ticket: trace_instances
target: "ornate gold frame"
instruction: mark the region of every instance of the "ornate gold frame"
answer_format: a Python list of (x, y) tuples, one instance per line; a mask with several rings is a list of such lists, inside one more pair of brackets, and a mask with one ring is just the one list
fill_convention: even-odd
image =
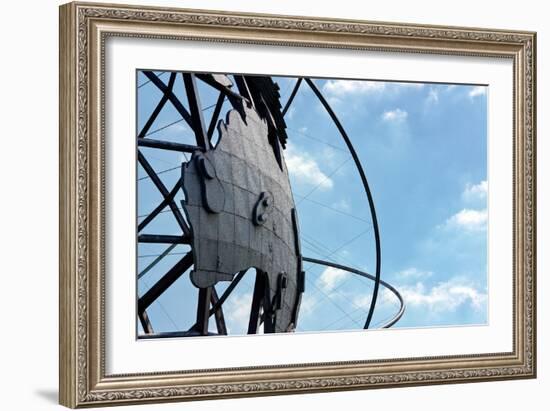
[[(524, 32), (327, 19), (83, 3), (70, 3), (60, 7), (60, 403), (69, 407), (94, 406), (174, 400), (191, 400), (246, 396), (463, 382), (536, 377), (536, 291), (535, 287), (536, 253), (535, 173), (536, 167), (535, 132), (535, 61), (536, 33)], [(102, 68), (104, 39), (109, 36), (126, 36), (150, 38), (199, 39), (214, 41), (343, 48), (501, 57), (513, 60), (514, 68), (514, 305), (514, 352), (482, 355), (296, 365), (134, 375), (107, 376), (104, 371), (103, 320), (103, 210), (104, 204)]]

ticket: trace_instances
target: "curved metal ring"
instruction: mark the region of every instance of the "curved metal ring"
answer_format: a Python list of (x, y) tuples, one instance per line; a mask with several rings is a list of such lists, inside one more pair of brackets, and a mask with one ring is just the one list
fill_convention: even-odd
[[(376, 277), (370, 274), (350, 267), (327, 261), (306, 257), (302, 256), (302, 260), (310, 263), (332, 267), (365, 277), (373, 281), (376, 281)], [(384, 281), (385, 280), (380, 280), (380, 284), (389, 290), (398, 298), (400, 305), (398, 313), (384, 324), (380, 328), (389, 328), (400, 320), (403, 315), (405, 311), (405, 304), (403, 298), (397, 289), (390, 284)]]
[[(376, 261), (374, 281), (374, 286), (371, 303), (364, 328), (368, 329), (373, 316), (377, 300), (379, 288), (381, 281), (381, 245), (379, 229), (373, 197), (362, 165), (352, 143), (343, 126), (333, 110), (320, 91), (310, 78), (304, 78), (306, 82), (323, 106), (336, 126), (342, 137), (353, 159), (360, 176), (367, 198), (372, 219), (375, 241), (376, 257)], [(291, 95), (284, 108), (283, 113), (286, 113), (296, 94), (302, 82), (302, 78), (299, 78), (296, 83)]]

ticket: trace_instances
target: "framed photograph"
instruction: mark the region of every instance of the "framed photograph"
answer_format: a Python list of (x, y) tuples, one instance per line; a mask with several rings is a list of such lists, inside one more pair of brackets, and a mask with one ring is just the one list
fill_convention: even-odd
[(60, 404), (71, 407), (186, 400), (528, 378), (536, 377), (535, 92), (536, 34), (526, 32), (100, 4), (72, 3), (60, 6)]

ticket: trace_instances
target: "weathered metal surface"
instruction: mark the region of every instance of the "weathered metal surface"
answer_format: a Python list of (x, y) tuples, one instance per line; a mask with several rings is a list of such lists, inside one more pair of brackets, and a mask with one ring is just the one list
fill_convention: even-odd
[(271, 194), (267, 192), (262, 192), (255, 205), (253, 211), (253, 221), (255, 225), (261, 225), (267, 222), (270, 212), (271, 214), (273, 201)]
[(196, 74), (196, 78), (199, 79), (214, 88), (227, 97), (233, 107), (233, 108), (237, 109), (243, 118), (245, 117), (243, 100), (247, 98), (235, 92), (228, 86), (226, 86), (221, 83), (211, 74)]
[(235, 75), (234, 78), (240, 93), (249, 100), (261, 119), (266, 121), (268, 134), (268, 140), (271, 146), (279, 167), (282, 169), (283, 158), (281, 148), (285, 148), (287, 139), (286, 129), (286, 125), (281, 109), (279, 86), (268, 76), (257, 76), (249, 75), (245, 76)]
[(299, 228), (298, 215), (295, 207), (291, 212), (293, 228), (293, 232), (295, 241), (295, 251), (297, 258), (298, 267), (297, 268), (297, 277), (296, 281), (297, 293), (297, 298), (292, 315), (291, 325), (290, 325), (292, 329), (295, 329), (298, 323), (298, 317), (301, 304), (302, 296), (305, 290), (305, 286), (306, 274), (303, 269), (301, 248), (300, 243), (300, 233)]
[[(231, 110), (227, 115), (226, 122), (221, 121), (218, 126), (220, 136), (216, 147), (206, 152), (195, 152), (189, 162), (182, 167), (185, 195), (186, 199), (182, 203), (191, 227), (192, 249), (195, 264), (190, 279), (196, 287), (203, 288), (215, 285), (219, 281), (230, 281), (237, 272), (253, 267), (265, 274), (267, 280), (263, 297), (264, 327), (265, 332), (285, 332), (292, 328), (292, 319), (298, 299), (297, 279), (301, 266), (292, 213), (294, 204), (285, 163), (279, 165), (268, 137), (268, 125), (253, 108), (244, 107), (244, 120), (237, 111)], [(261, 214), (266, 221), (258, 223)], [(283, 272), (285, 280), (280, 279)]]
[[(329, 114), (349, 149), (359, 172), (369, 201), (376, 244), (376, 272), (374, 276), (354, 269), (318, 259), (304, 258), (305, 261), (346, 270), (373, 280), (375, 284), (370, 307), (364, 328), (368, 328), (373, 314), (380, 284), (395, 293), (401, 303), (400, 313), (381, 327), (389, 327), (399, 320), (404, 310), (403, 300), (395, 289), (380, 279), (380, 241), (374, 205), (364, 172), (349, 138), (336, 115), (310, 78), (298, 78), (285, 107), (281, 109), (279, 86), (268, 76), (233, 75), (236, 88), (228, 75), (217, 74), (171, 73), (167, 86), (154, 72), (143, 72), (162, 93), (162, 98), (138, 135), (138, 147), (193, 153), (191, 161), (182, 165), (182, 176), (169, 192), (139, 149), (138, 160), (164, 198), (138, 225), (138, 234), (163, 210), (168, 206), (183, 231), (183, 235), (139, 234), (139, 243), (168, 243), (173, 244), (138, 275), (139, 280), (178, 244), (190, 244), (193, 249), (138, 300), (138, 317), (147, 335), (160, 337), (209, 335), (209, 317), (214, 317), (219, 335), (227, 333), (223, 311), (223, 304), (250, 267), (256, 269), (256, 278), (250, 312), (248, 332), (282, 332), (295, 330), (305, 285), (305, 274), (303, 270), (298, 219), (291, 193), (283, 153), (287, 138), (284, 117), (304, 79)], [(187, 332), (169, 333), (154, 333), (145, 309), (194, 264), (195, 269), (190, 273), (191, 282), (200, 289), (195, 323)], [(196, 145), (145, 138), (160, 112), (169, 101), (195, 133)], [(211, 106), (201, 107), (197, 78), (219, 92), (216, 103)], [(176, 74), (182, 75), (189, 112), (174, 93)], [(175, 196), (185, 183), (186, 199), (181, 203), (187, 216), (187, 222), (175, 204)], [(234, 109), (227, 114), (226, 123), (217, 121), (226, 98)], [(219, 298), (214, 286), (218, 281), (232, 281)], [(202, 112), (214, 106), (207, 128)], [(212, 137), (217, 127), (220, 135), (217, 146), (213, 148)]]
[(211, 74), (212, 78), (218, 83), (225, 87), (231, 88), (233, 85), (231, 80), (228, 75), (222, 74)]

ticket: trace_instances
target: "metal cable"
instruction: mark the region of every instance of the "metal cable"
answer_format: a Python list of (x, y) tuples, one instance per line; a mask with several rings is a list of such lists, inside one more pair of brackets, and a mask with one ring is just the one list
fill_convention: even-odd
[(351, 154), (361, 178), (368, 201), (372, 218), (375, 241), (376, 255), (375, 281), (372, 300), (368, 315), (364, 326), (365, 330), (369, 327), (374, 311), (376, 304), (380, 282), (381, 268), (381, 254), (380, 235), (374, 202), (366, 176), (361, 163), (353, 145), (341, 123), (336, 115), (320, 91), (316, 86), (311, 79), (307, 78), (305, 80), (315, 94), (330, 116), (337, 127)]

